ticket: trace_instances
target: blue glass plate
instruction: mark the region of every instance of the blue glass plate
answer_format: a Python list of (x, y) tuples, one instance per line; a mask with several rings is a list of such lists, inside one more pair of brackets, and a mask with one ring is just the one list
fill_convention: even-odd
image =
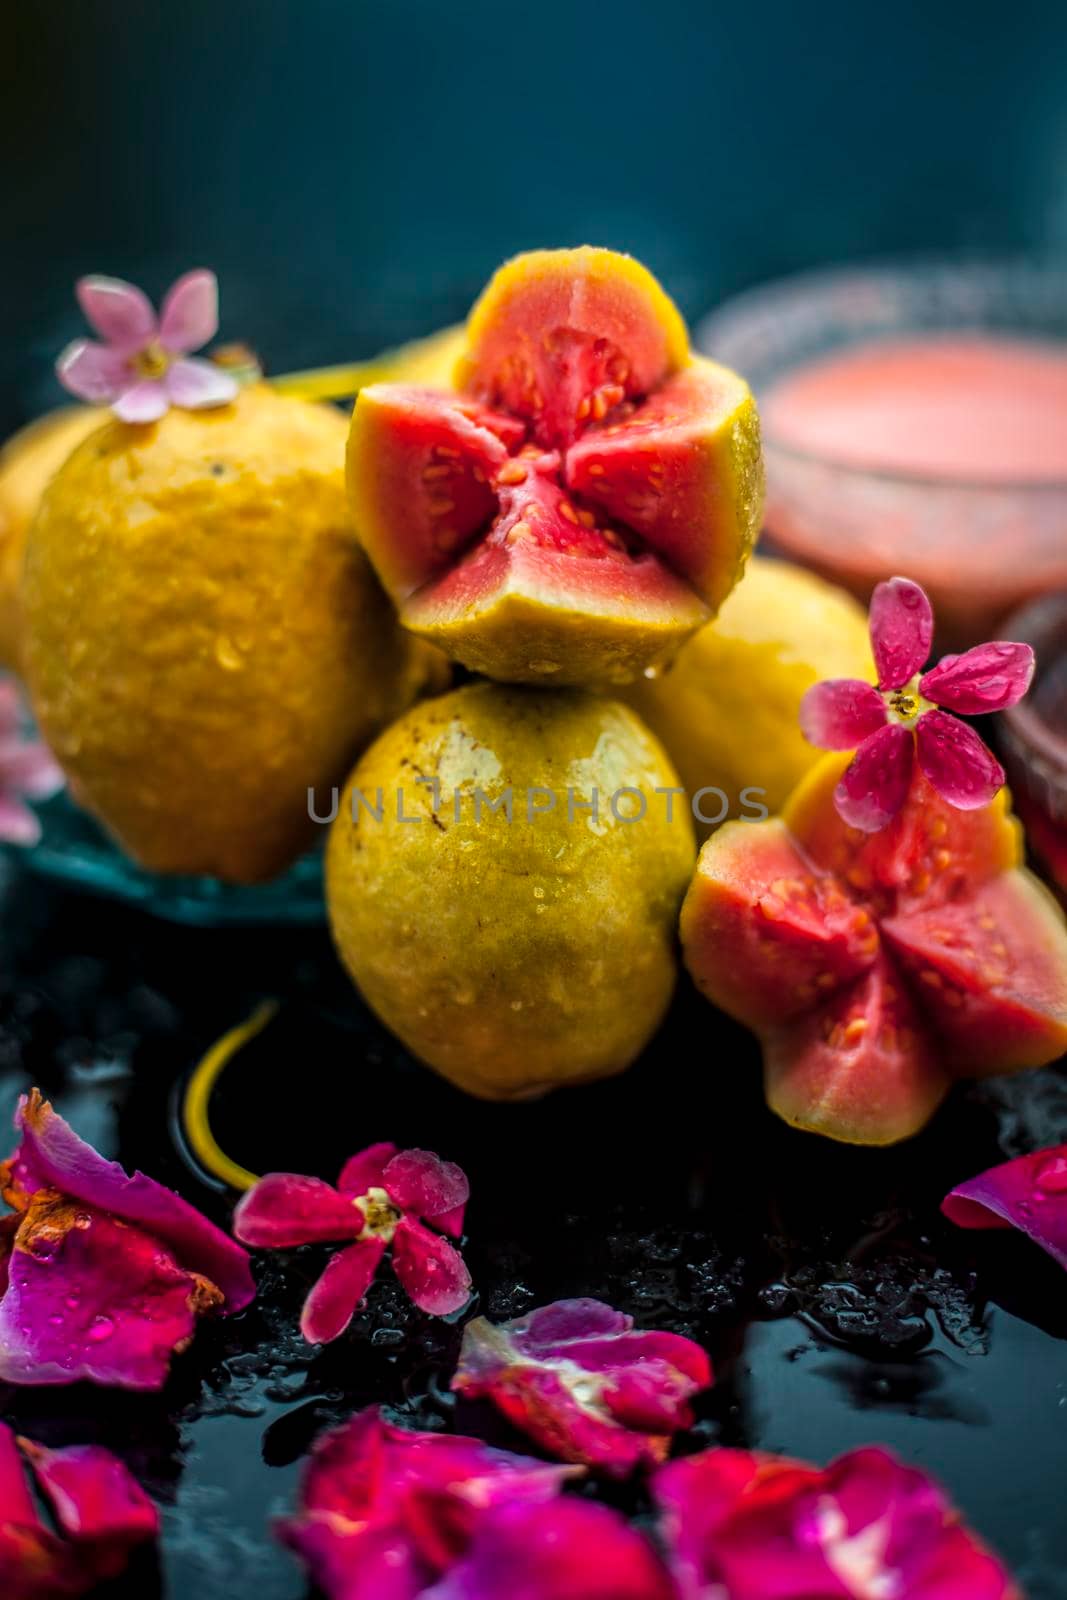
[(127, 857), (91, 817), (75, 805), (64, 792), (35, 806), (43, 830), (40, 842), (30, 849), (19, 849), (18, 854), (34, 870), (51, 879), (131, 903), (159, 917), (176, 922), (204, 926), (264, 924), (311, 925), (325, 922), (321, 846), (305, 855), (282, 877), (261, 886), (232, 886), (208, 877), (160, 875), (143, 870)]

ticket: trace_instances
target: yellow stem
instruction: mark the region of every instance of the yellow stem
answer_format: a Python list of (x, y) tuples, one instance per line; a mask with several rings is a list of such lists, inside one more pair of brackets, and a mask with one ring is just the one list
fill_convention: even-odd
[(246, 1021), (232, 1028), (213, 1044), (194, 1069), (186, 1086), (181, 1109), (182, 1124), (190, 1150), (204, 1169), (233, 1188), (246, 1191), (259, 1181), (258, 1176), (231, 1160), (220, 1148), (211, 1129), (209, 1114), (210, 1099), (219, 1076), (232, 1057), (267, 1026), (279, 1009), (276, 1001), (268, 1001), (261, 1004)]

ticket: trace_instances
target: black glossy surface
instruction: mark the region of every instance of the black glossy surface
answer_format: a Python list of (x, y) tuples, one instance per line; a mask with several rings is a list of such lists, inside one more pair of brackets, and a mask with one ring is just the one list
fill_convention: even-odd
[[(36, 1080), (97, 1146), (172, 1183), (224, 1220), (227, 1206), (183, 1169), (168, 1134), (172, 1087), (206, 1045), (268, 993), (284, 1000), (278, 1021), (233, 1065), (220, 1090), (216, 1125), (227, 1150), (249, 1165), (315, 1171), (332, 1178), (350, 1150), (380, 1137), (432, 1147), (464, 1164), (472, 1178), (468, 1256), (484, 1310), (501, 1318), (563, 1294), (598, 1293), (650, 1324), (689, 1333), (709, 1345), (719, 1375), (681, 1449), (718, 1441), (789, 1452), (821, 1461), (857, 1443), (881, 1440), (943, 1480), (968, 1517), (1014, 1566), (1032, 1600), (1067, 1596), (1067, 1528), (1061, 1510), (1067, 1446), (1067, 1280), (1038, 1250), (1016, 1235), (963, 1235), (938, 1217), (938, 1199), (956, 1181), (999, 1157), (1067, 1138), (1067, 1076), (1056, 1070), (958, 1092), (924, 1136), (895, 1152), (852, 1151), (787, 1131), (762, 1109), (752, 1044), (684, 989), (656, 1048), (625, 1079), (518, 1108), (471, 1103), (419, 1068), (369, 1019), (338, 969), (324, 934), (308, 931), (202, 931), (165, 926), (124, 908), (58, 891), (16, 871), (0, 898), (5, 939), (0, 982), (0, 1113), (6, 1121), (18, 1090)], [(460, 1329), (422, 1318), (385, 1277), (346, 1338), (315, 1356), (294, 1332), (300, 1299), (322, 1256), (312, 1250), (263, 1260), (260, 1303), (238, 1319), (205, 1325), (161, 1396), (129, 1396), (87, 1388), (0, 1393), (3, 1414), (49, 1442), (100, 1438), (119, 1450), (165, 1504), (164, 1592), (208, 1600), (294, 1600), (305, 1592), (300, 1570), (264, 1536), (265, 1521), (291, 1501), (300, 1458), (316, 1432), (374, 1398), (416, 1426), (455, 1426), (509, 1443), (509, 1434), (482, 1405), (455, 1405), (446, 1391)], [(152, 1600), (161, 1580), (145, 1561), (117, 1593)], [(613, 1499), (640, 1511), (640, 1491), (614, 1490)]]

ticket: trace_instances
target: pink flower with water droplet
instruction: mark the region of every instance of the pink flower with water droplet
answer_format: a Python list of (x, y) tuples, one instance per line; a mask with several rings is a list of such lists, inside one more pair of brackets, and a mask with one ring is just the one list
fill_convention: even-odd
[(800, 728), (809, 742), (823, 749), (857, 751), (835, 792), (836, 809), (848, 825), (866, 832), (879, 832), (899, 813), (908, 794), (915, 760), (933, 787), (953, 806), (969, 811), (988, 804), (1005, 782), (1004, 771), (976, 732), (949, 712), (971, 715), (997, 712), (1017, 704), (1027, 692), (1034, 673), (1034, 654), (1029, 644), (993, 641), (943, 659), (919, 677), (930, 651), (934, 622), (931, 605), (922, 587), (907, 578), (895, 577), (875, 587), (869, 613), (870, 638), (878, 677), (877, 687), (859, 680), (839, 679), (816, 684), (805, 694), (800, 707)]
[(308, 1243), (355, 1241), (332, 1257), (305, 1302), (300, 1327), (309, 1343), (326, 1343), (341, 1336), (365, 1297), (387, 1248), (391, 1247), (394, 1272), (414, 1304), (431, 1315), (444, 1316), (463, 1308), (470, 1296), (472, 1280), (460, 1253), (443, 1235), (460, 1238), (470, 1185), (460, 1168), (425, 1150), (398, 1151), (392, 1143), (378, 1143), (353, 1156), (343, 1168), (336, 1188), (318, 1178), (286, 1173), (267, 1174), (242, 1198), (234, 1215), (234, 1233), (245, 1244), (260, 1248), (287, 1248)]
[[(85, 1594), (102, 1581), (116, 1577), (126, 1567), (133, 1549), (158, 1537), (160, 1515), (123, 1463), (103, 1447), (82, 1445), (52, 1450), (15, 1435), (0, 1421), (0, 1584), (5, 1600), (51, 1600)], [(49, 1510), (54, 1526), (46, 1525), (30, 1490), (31, 1479)]]
[(199, 1316), (211, 1310), (240, 1311), (252, 1300), (255, 1290), (246, 1252), (179, 1195), (141, 1173), (131, 1175), (93, 1150), (35, 1090), (20, 1100), (14, 1124), (22, 1139), (14, 1155), (0, 1165), (0, 1192), (12, 1213), (0, 1219), (0, 1381), (18, 1384), (67, 1384), (83, 1380), (136, 1389), (159, 1389), (166, 1380), (172, 1356), (190, 1344)]
[(218, 327), (218, 288), (215, 273), (199, 268), (180, 277), (166, 293), (159, 316), (141, 289), (120, 279), (96, 275), (81, 278), (75, 288), (82, 311), (102, 342), (82, 338), (65, 347), (55, 366), (60, 383), (80, 399), (96, 405), (108, 405), (121, 420), (130, 423), (150, 423), (159, 420), (171, 406), (193, 410), (215, 407), (233, 401), (239, 388), (233, 376), (210, 361), (190, 356), (214, 337)]
[(653, 1478), (653, 1494), (661, 1512), (661, 1530), (680, 1600), (853, 1600), (1022, 1600), (1020, 1592), (998, 1559), (967, 1529), (937, 1484), (881, 1447), (853, 1449), (823, 1469), (773, 1455), (726, 1448), (710, 1450), (663, 1466)]
[(998, 1229), (1015, 1228), (1029, 1236), (1062, 1266), (1067, 1269), (1067, 1144), (1031, 1153), (986, 1170), (954, 1188), (942, 1203), (942, 1211), (954, 1224), (967, 1229)]
[(63, 773), (47, 747), (27, 734), (20, 693), (14, 681), (4, 677), (0, 682), (0, 841), (20, 845), (35, 845), (41, 837), (40, 821), (26, 801), (48, 799), (64, 786)]
[(572, 1299), (541, 1307), (512, 1322), (495, 1325), (480, 1317), (465, 1329), (453, 1390), (473, 1396), (488, 1396), (505, 1416), (540, 1445), (565, 1460), (595, 1466), (617, 1477), (665, 1459), (673, 1433), (692, 1425), (689, 1398), (712, 1384), (712, 1368), (706, 1352), (695, 1341), (670, 1332), (635, 1330), (632, 1318), (595, 1299)]

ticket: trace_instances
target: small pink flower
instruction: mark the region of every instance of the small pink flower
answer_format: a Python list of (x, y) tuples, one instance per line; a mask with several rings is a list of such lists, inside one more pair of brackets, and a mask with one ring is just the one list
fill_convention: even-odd
[[(318, 1178), (284, 1173), (267, 1174), (241, 1200), (234, 1215), (234, 1235), (244, 1243), (257, 1248), (287, 1248), (312, 1242), (356, 1241), (333, 1256), (305, 1302), (300, 1326), (309, 1343), (327, 1343), (343, 1334), (370, 1287), (386, 1249), (391, 1246), (394, 1271), (414, 1304), (431, 1315), (444, 1316), (464, 1307), (471, 1293), (471, 1277), (460, 1254), (441, 1234), (460, 1237), (470, 1186), (461, 1169), (424, 1150), (399, 1151), (392, 1143), (380, 1143), (361, 1152), (347, 1161), (335, 1188)], [(424, 1226), (431, 1221), (439, 1233)]]
[(652, 1491), (662, 1513), (661, 1529), (681, 1600), (831, 1600), (1021, 1600), (1021, 1594), (1000, 1562), (966, 1528), (940, 1488), (922, 1472), (909, 1467), (878, 1446), (845, 1453), (823, 1470), (773, 1455), (721, 1448), (673, 1462), (656, 1472)]
[(137, 1389), (158, 1389), (165, 1383), (172, 1356), (190, 1344), (199, 1316), (210, 1310), (239, 1311), (254, 1298), (254, 1286), (246, 1252), (179, 1195), (142, 1174), (127, 1175), (121, 1166), (100, 1156), (34, 1091), (20, 1100), (14, 1124), (22, 1139), (16, 1153), (0, 1166), (0, 1191), (13, 1213), (0, 1219), (0, 1380), (16, 1384), (67, 1384), (82, 1380)]
[(63, 773), (48, 748), (26, 734), (20, 692), (12, 679), (3, 677), (0, 681), (0, 841), (20, 845), (35, 845), (41, 836), (41, 826), (33, 810), (24, 802), (28, 799), (45, 800), (58, 792), (64, 785)]
[(1067, 1270), (1067, 1144), (1031, 1153), (986, 1170), (956, 1187), (943, 1201), (941, 1210), (954, 1224), (967, 1229), (1002, 1229), (1014, 1227), (1030, 1237)]
[(666, 1458), (672, 1434), (692, 1424), (688, 1398), (713, 1382), (708, 1354), (693, 1341), (674, 1333), (635, 1330), (632, 1318), (595, 1299), (573, 1299), (543, 1307), (509, 1323), (494, 1325), (479, 1317), (466, 1326), (453, 1389), (472, 1396), (488, 1396), (503, 1414), (544, 1448), (563, 1459), (598, 1467), (614, 1476), (624, 1476), (639, 1465), (655, 1464)]
[[(54, 1450), (14, 1436), (9, 1426), (0, 1422), (0, 1586), (6, 1600), (58, 1600), (84, 1594), (123, 1571), (134, 1548), (159, 1536), (159, 1512), (121, 1461), (101, 1446), (77, 1446)], [(45, 1525), (31, 1492), (27, 1470), (53, 1518), (54, 1527)]]
[(151, 423), (163, 416), (171, 405), (192, 410), (220, 406), (233, 400), (239, 388), (233, 376), (210, 361), (192, 358), (188, 353), (211, 341), (218, 329), (218, 288), (215, 273), (199, 268), (180, 277), (167, 292), (159, 318), (142, 290), (120, 279), (94, 275), (79, 279), (75, 290), (84, 315), (104, 343), (84, 338), (68, 345), (55, 363), (59, 381), (77, 397), (94, 405), (109, 405), (119, 418), (129, 423)]
[(490, 1447), (476, 1438), (413, 1431), (388, 1424), (372, 1406), (317, 1441), (303, 1478), (297, 1513), (278, 1525), (279, 1538), (305, 1561), (315, 1582), (331, 1600), (418, 1600), (467, 1552), (481, 1527), (505, 1507), (535, 1506), (556, 1499), (565, 1480), (580, 1473), (578, 1468), (557, 1466)]
[(1029, 645), (998, 640), (975, 647), (961, 655), (944, 657), (934, 668), (917, 677), (928, 657), (933, 634), (933, 613), (925, 591), (911, 580), (897, 576), (876, 586), (870, 606), (870, 636), (878, 678), (877, 688), (861, 680), (835, 679), (812, 686), (799, 707), (803, 735), (818, 748), (857, 751), (835, 792), (836, 807), (846, 824), (866, 832), (878, 832), (898, 814), (908, 793), (915, 758), (930, 784), (952, 805), (965, 811), (986, 805), (1004, 784), (1005, 772), (978, 735), (949, 712), (971, 715), (998, 712), (1014, 705), (1027, 693), (1034, 671), (1034, 653)]

